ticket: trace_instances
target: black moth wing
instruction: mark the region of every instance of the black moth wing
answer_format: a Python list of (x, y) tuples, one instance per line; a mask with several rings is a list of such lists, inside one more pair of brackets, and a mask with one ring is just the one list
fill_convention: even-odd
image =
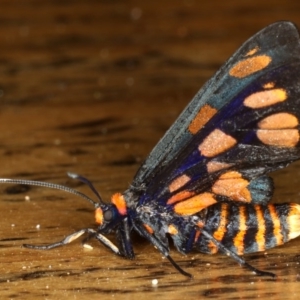
[[(248, 40), (205, 85), (196, 95), (179, 117), (152, 151), (135, 176), (131, 189), (134, 194), (138, 190), (142, 191), (138, 198), (140, 204), (153, 200), (164, 203), (174, 195), (184, 190), (198, 194), (211, 189), (213, 184), (226, 171), (238, 171), (241, 176), (247, 180), (250, 187), (253, 202), (263, 203), (269, 200), (272, 190), (272, 182), (264, 174), (279, 168), (285, 167), (289, 163), (299, 158), (299, 152), (298, 141), (290, 145), (272, 143), (265, 138), (259, 139), (257, 133), (266, 129), (257, 127), (260, 121), (273, 114), (282, 112), (291, 113), (298, 121), (300, 117), (299, 108), (300, 92), (299, 88), (300, 66), (299, 35), (295, 26), (289, 22), (278, 22), (268, 26)], [(286, 99), (264, 107), (258, 106), (259, 99), (253, 99), (252, 107), (245, 104), (246, 99), (258, 93), (273, 90), (279, 93), (284, 93)], [(206, 154), (203, 148), (216, 147), (216, 140), (207, 142), (208, 137), (213, 137), (213, 132), (217, 129), (223, 133), (216, 136), (222, 141), (220, 146), (224, 151), (210, 151)], [(234, 139), (233, 146), (222, 145), (224, 136), (231, 143), (230, 139)], [(243, 62), (248, 60), (247, 68), (243, 71)], [(199, 115), (207, 117), (207, 120), (200, 120)], [(185, 176), (190, 180), (180, 180)], [(230, 195), (220, 195), (228, 198)], [(209, 171), (211, 165), (215, 166)], [(217, 164), (222, 164), (218, 169)], [(298, 129), (298, 123), (294, 127)], [(280, 140), (281, 135), (277, 133)]]

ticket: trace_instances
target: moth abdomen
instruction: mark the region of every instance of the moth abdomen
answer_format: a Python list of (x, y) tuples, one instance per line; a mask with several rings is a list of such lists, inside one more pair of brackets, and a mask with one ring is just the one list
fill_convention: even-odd
[[(300, 235), (300, 205), (295, 203), (272, 204), (264, 205), (239, 204), (233, 203), (217, 203), (207, 208), (206, 220), (203, 229), (210, 233), (216, 240), (220, 242), (229, 249), (240, 255), (242, 254), (261, 251), (283, 244), (292, 239)], [(199, 251), (212, 254), (218, 252), (218, 248), (212, 241), (205, 237), (200, 233), (195, 241), (195, 246)]]

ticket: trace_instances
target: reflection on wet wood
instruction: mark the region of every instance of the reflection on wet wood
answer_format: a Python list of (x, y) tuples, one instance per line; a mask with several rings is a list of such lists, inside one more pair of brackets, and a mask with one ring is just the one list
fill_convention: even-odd
[[(93, 181), (107, 201), (112, 193), (126, 189), (141, 162), (199, 88), (221, 64), (245, 39), (268, 24), (279, 19), (290, 19), (300, 24), (299, 15), (292, 1), (272, 9), (262, 3), (226, 2), (216, 4), (187, 1), (179, 5), (172, 1), (165, 1), (163, 6), (158, 7), (153, 3), (106, 1), (45, 1), (37, 3), (29, 1), (15, 3), (2, 1), (6, 8), (0, 14), (0, 59), (1, 89), (0, 129), (1, 177), (19, 178), (49, 181), (69, 185), (89, 194), (85, 187), (67, 178), (66, 171), (82, 173)], [(247, 260), (256, 267), (276, 273), (278, 279), (260, 278), (239, 267), (230, 259), (221, 255), (210, 256), (194, 253), (185, 257), (173, 251), (174, 259), (184, 268), (195, 276), (191, 281), (178, 274), (152, 246), (138, 237), (134, 237), (136, 260), (130, 261), (117, 258), (91, 240), (92, 250), (82, 248), (79, 242), (49, 251), (35, 251), (22, 248), (23, 243), (51, 243), (78, 229), (95, 226), (92, 207), (83, 200), (64, 193), (40, 188), (22, 188), (2, 185), (1, 192), (0, 245), (1, 249), (0, 264), (2, 270), (0, 280), (2, 298), (59, 299), (63, 297), (75, 299), (103, 299), (117, 297), (124, 299), (137, 299), (145, 295), (149, 298), (171, 299), (220, 298), (226, 299), (268, 297), (283, 299), (293, 298), (299, 292), (299, 239), (266, 253), (248, 255)], [(296, 201), (299, 194), (298, 163), (274, 175), (277, 188), (275, 201)], [(152, 279), (158, 279), (158, 285), (152, 285)]]

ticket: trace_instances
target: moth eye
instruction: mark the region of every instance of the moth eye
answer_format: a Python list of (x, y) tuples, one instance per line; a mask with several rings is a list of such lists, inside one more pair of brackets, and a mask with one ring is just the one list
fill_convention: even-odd
[(113, 218), (113, 214), (112, 210), (109, 209), (105, 211), (103, 215), (104, 216), (104, 220), (108, 222), (109, 221)]

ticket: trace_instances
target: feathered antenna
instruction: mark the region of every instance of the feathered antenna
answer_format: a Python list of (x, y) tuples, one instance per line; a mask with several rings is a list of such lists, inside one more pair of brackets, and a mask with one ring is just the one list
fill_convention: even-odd
[(30, 180), (16, 179), (0, 178), (0, 183), (14, 184), (27, 185), (44, 187), (53, 189), (60, 190), (70, 193), (83, 198), (90, 202), (95, 208), (99, 207), (99, 204), (103, 204), (103, 201), (100, 195), (95, 188), (91, 182), (86, 178), (80, 175), (73, 173), (68, 172), (67, 174), (70, 178), (75, 179), (77, 179), (82, 182), (89, 186), (89, 187), (93, 192), (96, 196), (98, 198), (99, 202), (100, 203), (96, 202), (86, 195), (74, 189), (61, 185), (47, 182)]

